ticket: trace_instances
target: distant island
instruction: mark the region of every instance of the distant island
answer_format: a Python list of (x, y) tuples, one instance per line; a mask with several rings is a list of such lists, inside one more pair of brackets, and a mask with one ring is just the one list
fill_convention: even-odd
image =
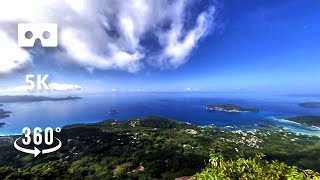
[(238, 105), (232, 104), (227, 104), (225, 105), (210, 105), (204, 106), (206, 109), (211, 110), (217, 111), (230, 112), (259, 112), (259, 109), (255, 108), (244, 108)]
[(302, 124), (310, 126), (315, 126), (320, 127), (320, 116), (314, 116), (308, 115), (310, 116), (300, 116), (292, 117), (284, 118), (280, 118), (282, 119), (294, 122), (301, 124)]
[[(5, 111), (2, 109), (0, 109), (0, 119), (5, 118), (10, 116), (8, 115), (12, 112), (6, 111)], [(0, 128), (4, 127), (6, 124), (7, 123), (1, 122), (0, 123)], [(4, 105), (0, 104), (0, 107)]]
[(33, 102), (50, 101), (59, 101), (70, 100), (74, 100), (81, 99), (81, 97), (77, 97), (71, 96), (60, 98), (54, 97), (36, 96), (22, 95), (24, 96), (0, 96), (0, 103), (6, 103), (23, 102)]
[(303, 103), (300, 103), (299, 106), (306, 107), (320, 107), (320, 102), (307, 102)]
[(8, 115), (12, 112), (6, 111), (5, 111), (2, 109), (0, 109), (0, 119), (5, 118), (10, 116)]
[(0, 128), (4, 127), (6, 124), (7, 123), (1, 122), (0, 123)]

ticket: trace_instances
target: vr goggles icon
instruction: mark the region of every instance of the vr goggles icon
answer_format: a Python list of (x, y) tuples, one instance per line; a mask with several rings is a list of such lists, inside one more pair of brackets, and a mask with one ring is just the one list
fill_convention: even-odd
[(35, 43), (36, 39), (40, 39), (42, 47), (57, 47), (58, 43), (58, 36), (57, 34), (58, 28), (57, 24), (48, 23), (44, 24), (23, 23), (19, 24), (18, 25), (18, 46), (23, 47), (33, 47)]

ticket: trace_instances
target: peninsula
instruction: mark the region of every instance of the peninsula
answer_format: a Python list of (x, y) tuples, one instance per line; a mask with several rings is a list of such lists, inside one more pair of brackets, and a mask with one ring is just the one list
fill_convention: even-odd
[(299, 106), (306, 107), (320, 107), (320, 102), (307, 102), (303, 103), (300, 103)]
[(227, 104), (223, 105), (211, 105), (203, 106), (207, 109), (211, 111), (211, 110), (215, 111), (230, 112), (259, 112), (259, 109), (255, 108), (244, 108), (238, 105), (232, 104)]
[(320, 127), (320, 116), (315, 116), (310, 115), (306, 116), (300, 116), (284, 118), (280, 118), (282, 119), (294, 122), (305, 125), (311, 126), (315, 126)]

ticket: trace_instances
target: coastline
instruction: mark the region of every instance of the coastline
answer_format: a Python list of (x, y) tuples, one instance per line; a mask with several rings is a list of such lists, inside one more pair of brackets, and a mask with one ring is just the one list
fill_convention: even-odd
[[(177, 120), (178, 122), (185, 123), (189, 125), (194, 125), (200, 128), (217, 128), (222, 130), (233, 131), (242, 131), (246, 132), (263, 130), (267, 130), (276, 132), (280, 131), (282, 132), (284, 131), (290, 133), (301, 134), (299, 135), (315, 136), (320, 137), (320, 127), (304, 125), (299, 123), (282, 118), (278, 118), (272, 117), (272, 121), (273, 120), (281, 122), (288, 123), (304, 127), (306, 127), (310, 130), (304, 130), (306, 131), (300, 130), (295, 130), (297, 129), (290, 127), (292, 126), (287, 126), (276, 124), (277, 126), (282, 127), (282, 130), (277, 129), (273, 128), (266, 128), (260, 127), (255, 124), (249, 127), (249, 126), (240, 127), (238, 126), (221, 126), (213, 124), (214, 123), (203, 125), (197, 125), (193, 123), (186, 122), (181, 120)], [(21, 133), (12, 133), (9, 132), (5, 133), (0, 133), (0, 137), (4, 137), (19, 136), (23, 134)], [(84, 125), (91, 124), (101, 123), (106, 121), (107, 120), (103, 120), (99, 121), (91, 122), (80, 123)], [(79, 123), (72, 123), (73, 124), (69, 124), (62, 126), (63, 128), (73, 126), (79, 124)], [(109, 119), (109, 120), (122, 121), (126, 121), (132, 119), (136, 119), (134, 118), (128, 118), (130, 119), (117, 120), (113, 119)], [(5, 127), (4, 125), (0, 130), (6, 128), (7, 125), (10, 125), (10, 123), (5, 123)], [(318, 131), (315, 134), (314, 131)], [(305, 132), (308, 131), (310, 132)]]
[(301, 134), (306, 135), (316, 136), (320, 137), (320, 127), (307, 125), (308, 124), (303, 124), (289, 120), (282, 118), (277, 118), (273, 117), (272, 119), (276, 121), (281, 122), (293, 124), (298, 126), (303, 127), (308, 129), (309, 133), (306, 133), (302, 131), (298, 131), (293, 128), (291, 128), (288, 126), (284, 126), (280, 125), (282, 126), (284, 130), (288, 131), (292, 131), (292, 132)]
[(298, 125), (304, 126), (304, 124), (299, 123), (283, 118), (275, 118), (274, 116), (273, 120), (281, 121), (286, 122), (292, 123)]
[(306, 123), (300, 123), (293, 121), (283, 118), (274, 118), (274, 120), (282, 121), (287, 122), (288, 122), (299, 125), (311, 128), (319, 129), (320, 131), (320, 127), (312, 125), (304, 124)]
[[(96, 123), (82, 124), (67, 126), (57, 136), (64, 144), (58, 154), (54, 154), (49, 158), (42, 156), (38, 157), (40, 163), (32, 164), (33, 168), (43, 166), (41, 163), (51, 163), (55, 160), (61, 162), (67, 161), (72, 169), (77, 168), (80, 161), (86, 163), (84, 167), (104, 167), (103, 172), (110, 170), (112, 176), (113, 170), (122, 165), (124, 161), (131, 162), (138, 160), (136, 164), (130, 164), (130, 169), (124, 173), (133, 172), (130, 170), (142, 166), (146, 169), (152, 169), (157, 170), (159, 167), (153, 165), (163, 161), (163, 167), (169, 159), (178, 163), (172, 163), (174, 172), (180, 171), (184, 174), (177, 173), (172, 177), (179, 177), (182, 175), (189, 175), (193, 174), (201, 168), (207, 166), (203, 163), (209, 155), (210, 149), (218, 144), (225, 156), (231, 157), (235, 157), (242, 154), (246, 156), (251, 155), (256, 152), (267, 154), (272, 158), (281, 158), (285, 162), (294, 164), (298, 164), (304, 168), (318, 170), (319, 166), (319, 162), (310, 165), (309, 162), (314, 162), (314, 157), (318, 156), (319, 152), (313, 157), (308, 156), (309, 152), (308, 149), (314, 149), (319, 141), (319, 137), (311, 137), (286, 131), (262, 130), (251, 130), (247, 131), (239, 130), (230, 130), (214, 127), (201, 128), (190, 123), (156, 116), (150, 116), (145, 118), (132, 118), (127, 120), (121, 121), (108, 120)], [(0, 138), (1, 142), (3, 143), (2, 148), (10, 149), (3, 152), (0, 157), (6, 161), (5, 163), (19, 168), (30, 164), (33, 158), (25, 160), (22, 165), (16, 157), (20, 153), (16, 151), (12, 145), (12, 141), (20, 136), (6, 136)], [(95, 158), (104, 159), (111, 159), (116, 161), (105, 161), (109, 164), (101, 164)], [(157, 173), (160, 175), (172, 171), (164, 168), (164, 172)], [(195, 171), (188, 174), (184, 170), (187, 168)], [(185, 162), (182, 168), (179, 162)], [(149, 171), (141, 171), (141, 175)], [(302, 165), (298, 162), (305, 162)], [(306, 147), (305, 151), (300, 151)], [(290, 161), (294, 158), (294, 162)], [(296, 159), (296, 154), (299, 155)]]

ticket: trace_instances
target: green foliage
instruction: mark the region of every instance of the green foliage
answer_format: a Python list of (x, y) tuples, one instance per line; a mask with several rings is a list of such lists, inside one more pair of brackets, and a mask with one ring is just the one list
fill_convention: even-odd
[(155, 116), (149, 116), (149, 117), (142, 119), (139, 120), (139, 126), (145, 127), (156, 128), (168, 129), (179, 128), (185, 128), (190, 126), (185, 123), (176, 121), (174, 120), (161, 117)]
[(56, 180), (63, 179), (68, 179), (72, 177), (68, 171), (69, 167), (67, 163), (61, 163), (53, 161), (48, 163), (41, 167), (35, 168), (15, 169), (12, 167), (5, 166), (0, 168), (0, 179), (11, 180), (27, 180), (40, 179), (38, 180), (47, 179), (58, 179)]
[(282, 162), (274, 161), (269, 162), (269, 161), (263, 159), (265, 155), (261, 153), (257, 154), (254, 158), (248, 158), (248, 159), (241, 157), (235, 160), (226, 160), (221, 153), (217, 153), (212, 151), (210, 155), (210, 159), (209, 164), (206, 168), (199, 173), (198, 173), (192, 178), (201, 180), (205, 179), (220, 180), (218, 179), (231, 180), (241, 179), (250, 180), (254, 180), (259, 179), (263, 180), (284, 179), (292, 180), (303, 179), (320, 179), (320, 174), (311, 170), (301, 170), (294, 166), (289, 166)]
[[(298, 135), (281, 130), (235, 131), (231, 131), (214, 127), (202, 127), (154, 116), (143, 119), (132, 119), (124, 121), (110, 120), (95, 124), (80, 124), (64, 127), (62, 131), (55, 136), (62, 141), (63, 146), (57, 152), (46, 155), (40, 155), (35, 158), (31, 155), (27, 155), (14, 149), (12, 142), (19, 136), (12, 136), (0, 137), (0, 179), (10, 178), (15, 179), (44, 179), (49, 176), (70, 179), (173, 179), (184, 176), (191, 176), (205, 168), (209, 161), (210, 148), (221, 149), (221, 158), (214, 160), (215, 155), (210, 162), (216, 162), (222, 159), (232, 159), (236, 162), (240, 151), (243, 157), (253, 157), (258, 153), (264, 153), (268, 161), (276, 160), (305, 169), (320, 170), (320, 137)], [(283, 170), (274, 168), (275, 172)], [(296, 171), (301, 175), (301, 170)]]
[(310, 116), (300, 116), (294, 117), (284, 118), (284, 119), (295, 122), (302, 124), (308, 125), (311, 126), (320, 126), (320, 116), (314, 116), (308, 115)]

